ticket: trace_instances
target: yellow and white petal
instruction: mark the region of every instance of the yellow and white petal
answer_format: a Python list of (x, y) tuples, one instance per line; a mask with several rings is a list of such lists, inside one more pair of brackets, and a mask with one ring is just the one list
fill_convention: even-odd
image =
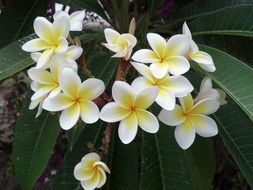
[(102, 43), (105, 47), (114, 52), (118, 52), (122, 50), (122, 47), (120, 45), (116, 44)]
[(58, 86), (56, 87), (54, 87), (50, 93), (49, 92), (48, 98), (52, 98), (56, 96), (61, 92), (61, 88)]
[(37, 63), (36, 68), (38, 69), (42, 69), (49, 68), (50, 66), (50, 62), (52, 61), (50, 61), (52, 58), (54, 54), (54, 50), (52, 49), (47, 49), (49, 50), (45, 50), (40, 57)]
[(89, 170), (93, 169), (94, 166), (93, 166), (95, 162), (100, 161), (100, 157), (97, 153), (93, 152), (91, 153), (90, 153), (86, 155), (81, 159), (81, 164), (82, 162), (83, 167), (85, 170)]
[(106, 28), (105, 30), (104, 28), (104, 33), (106, 40), (109, 44), (116, 44), (117, 40), (120, 35), (118, 32), (112, 29), (108, 28)]
[(168, 69), (169, 73), (173, 74), (174, 75), (180, 75), (185, 73), (190, 69), (190, 65), (188, 61), (185, 57), (181, 56), (170, 56), (172, 57), (168, 57), (170, 58), (166, 60), (168, 65)]
[(157, 62), (158, 63), (153, 63), (150, 65), (150, 69), (152, 73), (152, 74), (154, 77), (159, 79), (163, 78), (167, 73), (168, 75), (169, 68), (170, 66), (165, 62), (161, 63)]
[(112, 94), (113, 98), (117, 104), (127, 109), (131, 108), (133, 106), (134, 102), (134, 94), (133, 90), (129, 84), (125, 82), (119, 81), (115, 81), (112, 87)]
[(83, 167), (82, 163), (81, 162), (77, 164), (74, 169), (74, 175), (75, 179), (79, 180), (80, 181), (88, 180), (92, 178), (94, 175), (96, 171), (95, 169), (93, 170), (85, 170)]
[(193, 102), (194, 104), (191, 94), (187, 94), (186, 96), (179, 98), (179, 101), (185, 113), (189, 113), (187, 112), (191, 111), (191, 110), (193, 106)]
[(220, 102), (218, 100), (209, 98), (205, 98), (207, 99), (203, 99), (198, 102), (192, 107), (191, 114), (196, 114), (207, 115), (212, 114), (217, 111), (220, 105)]
[(81, 99), (93, 100), (100, 96), (104, 91), (105, 89), (105, 85), (103, 81), (95, 78), (91, 78), (86, 80), (81, 84), (80, 88), (79, 95)]
[(185, 123), (186, 118), (183, 114), (183, 110), (181, 106), (177, 105), (176, 104), (174, 109), (169, 111), (170, 110), (161, 109), (163, 110), (159, 113), (158, 118), (160, 121), (168, 125), (172, 126), (176, 126), (182, 124), (184, 121)]
[(51, 48), (51, 45), (47, 43), (41, 39), (40, 38), (36, 38), (36, 39), (31, 40), (27, 42), (22, 46), (22, 50), (26, 51), (27, 52), (35, 52), (40, 51)]
[(137, 110), (136, 113), (137, 118), (138, 122), (138, 124), (142, 130), (143, 130), (149, 133), (156, 133), (159, 129), (159, 123), (156, 117), (151, 113), (145, 110)]
[(170, 86), (169, 84), (168, 89), (172, 91), (175, 95), (177, 97), (181, 97), (185, 96), (189, 93), (193, 91), (193, 87), (189, 80), (186, 77), (182, 76), (171, 76), (170, 79)]
[(150, 87), (146, 88), (138, 93), (135, 98), (134, 103), (135, 108), (146, 109), (152, 105), (156, 99), (158, 95), (159, 91), (159, 89), (160, 88), (152, 86), (154, 87)]
[(36, 108), (40, 103), (44, 101), (45, 97), (40, 97), (40, 98), (33, 100), (32, 99), (29, 105), (29, 110), (32, 110)]
[(136, 70), (142, 75), (146, 78), (151, 81), (153, 81), (153, 76), (151, 71), (149, 67), (143, 64), (135, 62), (131, 62), (131, 63)]
[(108, 167), (104, 162), (100, 161), (96, 161), (93, 165), (93, 166), (97, 166), (101, 169), (107, 172), (108, 173), (110, 173), (110, 169)]
[(121, 107), (116, 103), (115, 102), (111, 102), (107, 104), (102, 108), (100, 115), (100, 119), (107, 122), (116, 122), (121, 120), (127, 117), (130, 113), (130, 111)]
[(40, 88), (32, 95), (31, 100), (35, 100), (39, 98), (47, 96), (48, 94), (54, 87), (50, 86), (43, 86)]
[(62, 15), (56, 18), (55, 19), (52, 25), (52, 30), (54, 37), (54, 39), (57, 39), (61, 37), (66, 38), (67, 38), (67, 37), (69, 33), (70, 25), (68, 16), (64, 15)]
[(77, 104), (73, 104), (73, 105), (64, 110), (61, 114), (59, 120), (60, 125), (62, 129), (67, 130), (71, 129), (77, 122), (80, 116), (80, 106)]
[(47, 98), (43, 103), (43, 109), (50, 111), (60, 111), (66, 109), (74, 104), (74, 103), (70, 98), (66, 96), (62, 93), (61, 93), (56, 96), (52, 98)]
[(190, 55), (190, 58), (194, 61), (199, 64), (200, 67), (204, 70), (208, 72), (214, 72), (216, 69), (212, 58), (208, 53), (201, 51), (199, 51), (195, 53)]
[(127, 52), (127, 53), (124, 57), (125, 60), (129, 60), (129, 59), (131, 56), (133, 49), (128, 47)]
[(68, 41), (64, 38), (59, 38), (57, 44), (57, 46), (54, 50), (56, 54), (60, 54), (66, 52), (68, 48)]
[(182, 124), (176, 127), (174, 134), (177, 142), (182, 149), (188, 149), (193, 143), (195, 139), (195, 129), (190, 120), (187, 120)]
[(99, 119), (99, 110), (96, 104), (90, 101), (82, 101), (80, 104), (80, 110), (81, 118), (84, 122), (89, 124), (94, 123)]
[(207, 116), (201, 115), (193, 115), (195, 116), (191, 116), (191, 118), (190, 118), (197, 134), (203, 137), (210, 137), (214, 136), (218, 134), (218, 129), (216, 124), (214, 120)]
[(128, 44), (129, 48), (133, 48), (137, 43), (137, 41), (136, 37), (131, 34), (128, 33), (124, 34), (123, 34), (119, 37), (122, 38), (128, 41)]
[(46, 70), (42, 69), (38, 69), (34, 67), (30, 69), (27, 72), (29, 77), (34, 81), (38, 83), (46, 85), (53, 84), (53, 80), (51, 74)]
[(197, 53), (199, 50), (199, 48), (196, 43), (192, 40), (190, 42), (190, 46), (188, 54), (189, 58), (191, 55), (192, 54)]
[(158, 34), (154, 33), (148, 33), (147, 35), (147, 39), (150, 46), (156, 53), (156, 54), (161, 57), (160, 58), (164, 57), (165, 52), (166, 48), (166, 41), (163, 37)]
[(118, 132), (120, 140), (125, 144), (129, 144), (135, 137), (137, 133), (138, 129), (138, 125), (137, 118), (135, 114), (136, 113), (132, 113), (120, 122)]
[(73, 98), (76, 98), (79, 93), (79, 89), (80, 89), (81, 82), (80, 78), (74, 70), (69, 68), (64, 68), (61, 72), (59, 79), (60, 86), (64, 93), (69, 96)]
[(66, 55), (67, 58), (72, 58), (70, 59), (76, 60), (82, 55), (83, 51), (84, 50), (80, 47), (72, 45), (73, 46), (69, 46), (65, 55)]
[(127, 47), (124, 47), (123, 49), (117, 52), (117, 53), (112, 56), (112, 57), (116, 57), (121, 58), (126, 56), (128, 52), (128, 51)]
[(101, 188), (106, 182), (107, 177), (106, 176), (105, 172), (101, 169), (99, 167), (98, 171), (99, 171), (100, 178), (99, 182), (97, 186), (97, 188)]
[(142, 49), (137, 51), (133, 54), (132, 59), (135, 61), (143, 63), (150, 63), (159, 62), (160, 60), (159, 56), (153, 51), (148, 49)]
[(154, 86), (153, 85), (149, 80), (144, 77), (140, 76), (142, 77), (138, 77), (131, 83), (131, 87), (136, 91), (134, 92), (138, 93), (146, 88), (150, 87)]
[(184, 22), (182, 30), (182, 33), (187, 36), (191, 39), (192, 39), (192, 35), (190, 30), (186, 22)]
[(43, 53), (37, 52), (33, 52), (32, 54), (31, 52), (31, 57), (34, 62), (38, 62), (40, 57), (42, 54)]
[(53, 39), (52, 28), (52, 23), (49, 22), (46, 18), (42, 17), (37, 17), (34, 22), (34, 28), (35, 32), (40, 38), (41, 39), (49, 44), (52, 44)]
[(97, 170), (92, 178), (88, 180), (82, 181), (81, 182), (81, 186), (86, 190), (94, 190), (99, 185), (100, 181), (100, 174), (98, 170)]
[(185, 56), (188, 51), (189, 51), (190, 45), (190, 40), (186, 35), (176, 34), (178, 35), (174, 35), (167, 41), (166, 48), (166, 52), (165, 56), (167, 57), (174, 56), (179, 56), (177, 55)]
[(175, 105), (175, 96), (173, 92), (169, 90), (162, 88), (160, 88), (159, 91), (159, 93), (155, 101), (159, 105), (163, 108), (167, 110), (171, 110), (174, 109)]

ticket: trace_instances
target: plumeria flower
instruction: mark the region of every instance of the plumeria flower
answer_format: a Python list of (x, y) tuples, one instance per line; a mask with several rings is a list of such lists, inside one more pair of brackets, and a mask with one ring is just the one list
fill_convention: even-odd
[(159, 93), (155, 101), (158, 104), (163, 108), (167, 110), (171, 110), (174, 109), (175, 105), (175, 98), (177, 97), (181, 97), (185, 96), (193, 90), (193, 87), (189, 81), (183, 76), (169, 76), (169, 74), (167, 74), (162, 78), (159, 79), (155, 77), (152, 73), (150, 68), (146, 65), (134, 62), (131, 62), (134, 67), (139, 73), (143, 75), (137, 78), (133, 81), (131, 85), (136, 91), (140, 91), (148, 87), (155, 86), (159, 88)]
[(173, 35), (167, 42), (161, 35), (154, 33), (147, 33), (147, 39), (149, 44), (153, 50), (147, 49), (142, 49), (137, 51), (133, 54), (132, 59), (138, 62), (145, 63), (151, 63), (150, 68), (153, 75), (157, 78), (163, 78), (168, 72), (174, 75), (179, 75), (183, 74), (189, 70), (190, 66), (188, 60), (184, 56), (187, 52), (189, 48), (189, 39), (184, 35)]
[[(80, 47), (72, 45), (68, 47), (65, 53), (60, 54), (56, 54), (50, 58), (46, 64), (42, 67), (40, 68), (42, 69), (46, 69), (50, 67), (50, 65), (51, 65), (56, 62), (63, 62), (74, 69), (77, 70), (78, 67), (76, 61), (81, 55), (83, 51), (84, 50)], [(31, 58), (37, 63), (42, 55), (42, 53), (38, 52), (33, 52), (35, 53), (31, 53)]]
[(151, 133), (156, 133), (159, 128), (159, 123), (155, 116), (151, 113), (145, 110), (150, 107), (155, 100), (157, 96), (159, 91), (157, 87), (149, 87), (141, 91), (136, 93), (134, 89), (130, 85), (125, 82), (120, 81), (116, 81), (113, 85), (112, 90), (112, 96), (115, 102), (111, 102), (107, 104), (102, 108), (100, 117), (103, 121), (110, 122), (116, 122), (120, 121), (119, 127), (118, 131), (119, 137), (124, 144), (130, 143), (135, 137), (137, 133), (138, 125), (145, 131)]
[(96, 188), (101, 188), (106, 182), (107, 177), (106, 176), (106, 172), (110, 174), (110, 171), (108, 167), (105, 163), (101, 161), (99, 155), (96, 153), (89, 153), (81, 159), (81, 162), (80, 162), (75, 166), (74, 171), (74, 176), (77, 180), (81, 181), (81, 186), (86, 190), (92, 190)]
[(50, 71), (42, 69), (38, 69), (34, 67), (28, 70), (28, 76), (33, 80), (31, 84), (31, 88), (34, 92), (34, 93), (31, 98), (31, 103), (29, 109), (33, 109), (37, 107), (39, 104), (39, 108), (36, 116), (37, 118), (40, 114), (42, 110), (42, 104), (44, 100), (48, 97), (50, 98), (55, 96), (60, 93), (61, 89), (59, 85), (59, 74), (62, 69), (69, 66), (68, 65), (68, 64), (58, 62), (56, 63), (51, 65), (50, 70)]
[(52, 57), (55, 54), (59, 54), (63, 53), (67, 50), (68, 46), (68, 42), (66, 39), (69, 33), (69, 24), (67, 20), (67, 17), (63, 16), (62, 16), (58, 18), (52, 23), (50, 23), (46, 18), (42, 17), (37, 17), (34, 22), (34, 29), (39, 38), (34, 39), (29, 41), (25, 43), (22, 47), (23, 50), (29, 52), (36, 52), (43, 51), (43, 52), (39, 59), (37, 64), (37, 68), (43, 68)]
[(70, 25), (70, 31), (82, 31), (84, 16), (85, 18), (85, 12), (83, 11), (76, 11), (69, 15), (67, 12), (63, 11), (57, 11), (54, 15), (54, 17), (53, 15), (54, 20), (62, 16), (63, 16), (67, 17)]
[(77, 122), (80, 117), (84, 122), (89, 124), (97, 121), (99, 117), (99, 110), (96, 104), (91, 101), (95, 99), (102, 94), (105, 88), (103, 81), (93, 78), (87, 79), (82, 84), (80, 78), (76, 72), (69, 68), (64, 68), (61, 72), (59, 76), (59, 85), (63, 92), (52, 98), (47, 98), (44, 102), (42, 107), (46, 110), (51, 111), (62, 111), (60, 118), (60, 126), (65, 130), (72, 128)]
[(190, 40), (190, 46), (189, 50), (186, 55), (189, 58), (194, 61), (204, 70), (209, 72), (213, 72), (216, 70), (212, 57), (207, 53), (199, 50), (199, 49), (196, 43), (192, 40), (192, 36), (190, 31), (186, 23), (187, 22), (184, 22), (183, 27), (183, 34), (187, 36)]
[(106, 28), (104, 31), (105, 36), (107, 43), (104, 43), (102, 44), (110, 50), (116, 53), (116, 54), (111, 57), (116, 57), (123, 58), (127, 61), (130, 57), (133, 49), (137, 42), (137, 39), (133, 35), (128, 33), (122, 34), (121, 34), (114, 30), (109, 28)]
[(216, 99), (208, 98), (203, 99), (195, 104), (193, 100), (191, 94), (179, 99), (181, 106), (176, 105), (174, 109), (170, 111), (163, 109), (160, 113), (158, 117), (160, 121), (168, 125), (172, 126), (176, 126), (175, 132), (174, 134), (177, 142), (182, 149), (186, 149), (190, 147), (193, 143), (195, 138), (195, 133), (203, 137), (210, 137), (215, 136), (218, 132), (217, 126), (214, 120), (207, 116), (208, 115), (216, 112), (219, 107), (220, 103)]

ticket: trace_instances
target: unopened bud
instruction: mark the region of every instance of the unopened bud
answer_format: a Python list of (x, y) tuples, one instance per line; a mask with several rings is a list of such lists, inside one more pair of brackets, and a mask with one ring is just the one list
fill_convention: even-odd
[(134, 35), (136, 27), (136, 23), (135, 18), (132, 18), (132, 19), (129, 25), (129, 33), (133, 35)]

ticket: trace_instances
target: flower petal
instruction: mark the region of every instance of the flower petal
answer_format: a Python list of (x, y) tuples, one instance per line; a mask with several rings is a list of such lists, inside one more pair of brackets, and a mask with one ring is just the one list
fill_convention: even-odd
[(192, 124), (190, 120), (187, 120), (182, 124), (176, 127), (175, 132), (174, 134), (177, 142), (182, 149), (188, 149), (193, 143), (195, 139), (195, 129)]
[(130, 114), (129, 110), (124, 109), (118, 105), (118, 104), (114, 102), (111, 102), (107, 104), (102, 108), (100, 115), (100, 119), (107, 122), (116, 122), (121, 120), (128, 116)]
[(146, 88), (151, 87), (153, 86), (151, 82), (144, 77), (138, 77), (132, 82), (131, 87), (136, 91), (134, 92), (138, 93)]
[(212, 114), (217, 111), (220, 105), (219, 101), (215, 99), (207, 98), (206, 99), (202, 99), (202, 100), (198, 102), (192, 107), (191, 114), (196, 114), (207, 115)]
[(174, 109), (175, 105), (175, 97), (174, 93), (169, 90), (162, 88), (160, 88), (159, 91), (159, 93), (155, 101), (159, 105), (163, 108), (167, 110), (171, 110)]
[(162, 109), (163, 110), (159, 113), (158, 117), (160, 121), (168, 125), (172, 126), (176, 126), (182, 124), (186, 119), (184, 115), (183, 114), (183, 110), (181, 106), (177, 105), (174, 106), (176, 107), (172, 110), (168, 110)]
[(105, 172), (101, 169), (99, 167), (98, 171), (99, 171), (100, 178), (99, 182), (97, 186), (97, 188), (101, 188), (106, 182), (107, 177), (106, 176)]
[(136, 70), (142, 75), (146, 78), (151, 81), (153, 81), (153, 76), (151, 71), (149, 67), (143, 64), (135, 62), (131, 62), (131, 63)]
[(166, 60), (168, 64), (168, 70), (171, 74), (176, 75), (180, 75), (185, 73), (190, 69), (190, 65), (188, 61), (185, 57), (181, 56), (174, 56), (170, 57), (170, 58)]
[(172, 91), (175, 95), (177, 97), (181, 97), (185, 96), (189, 93), (193, 91), (193, 87), (189, 80), (186, 77), (182, 76), (171, 76), (170, 79), (170, 86), (169, 84), (168, 89)]
[(147, 35), (147, 39), (150, 46), (156, 53), (160, 58), (164, 57), (164, 55), (166, 48), (166, 41), (163, 37), (158, 34), (154, 33), (148, 33)]
[(115, 81), (112, 87), (112, 95), (116, 103), (121, 106), (128, 109), (129, 108), (133, 105), (134, 101), (134, 94), (133, 90), (130, 85), (125, 82), (119, 81)]
[(100, 174), (98, 170), (96, 170), (95, 173), (92, 178), (88, 179), (90, 180), (81, 181), (81, 186), (86, 190), (93, 190), (99, 185), (100, 179)]
[(80, 77), (78, 76), (76, 72), (69, 68), (64, 68), (61, 72), (59, 79), (60, 86), (64, 93), (65, 93), (69, 96), (73, 98), (77, 98), (76, 97), (79, 92), (79, 90), (81, 83)]
[(70, 24), (68, 18), (68, 16), (66, 15), (62, 15), (56, 18), (55, 19), (52, 25), (52, 29), (54, 37), (54, 39), (59, 39), (60, 37), (67, 38), (68, 34), (69, 34)]
[(124, 47), (124, 49), (122, 49), (112, 56), (113, 57), (118, 57), (119, 58), (124, 57), (128, 54), (128, 50), (127, 47)]
[(66, 57), (70, 58), (74, 60), (76, 60), (82, 55), (83, 49), (80, 47), (72, 45), (73, 46), (69, 46), (66, 53)]
[(152, 63), (150, 66), (151, 71), (154, 77), (155, 77), (159, 79), (163, 78), (166, 74), (168, 74), (169, 69), (169, 65), (168, 64), (163, 62), (164, 63), (160, 63), (156, 62), (158, 63)]
[(141, 128), (145, 131), (149, 133), (156, 133), (159, 129), (159, 123), (156, 117), (151, 113), (145, 110), (138, 110), (137, 112), (136, 110), (137, 121), (138, 119), (138, 124), (140, 127)]
[(69, 107), (61, 113), (59, 120), (61, 128), (65, 130), (68, 130), (74, 126), (77, 122), (80, 116), (80, 106), (77, 104), (73, 104), (73, 105)]
[(104, 33), (106, 40), (109, 44), (114, 44), (118, 41), (117, 40), (120, 35), (118, 32), (112, 29), (108, 28), (106, 28), (105, 30), (104, 28)]
[(100, 161), (96, 161), (93, 165), (94, 166), (99, 166), (99, 168), (107, 172), (108, 173), (110, 173), (110, 169), (108, 167), (104, 162)]
[(120, 122), (118, 132), (120, 140), (125, 144), (129, 144), (135, 137), (137, 133), (138, 129), (137, 117), (136, 116), (134, 113), (132, 113)]
[(52, 23), (49, 22), (46, 18), (42, 17), (37, 17), (34, 22), (34, 28), (35, 32), (41, 39), (49, 44), (52, 44), (53, 39), (52, 32)]
[(38, 62), (40, 57), (42, 54), (43, 53), (37, 52), (33, 52), (32, 54), (31, 52), (31, 57), (33, 61)]
[(29, 77), (34, 81), (38, 83), (46, 85), (50, 84), (54, 84), (54, 82), (50, 73), (46, 70), (42, 69), (38, 69), (33, 67), (34, 68), (29, 69), (27, 72)]
[(187, 113), (192, 109), (193, 105), (193, 100), (191, 94), (186, 94), (188, 95), (181, 98), (179, 98), (179, 101), (185, 113)]
[(132, 58), (135, 62), (136, 61), (143, 63), (150, 63), (159, 62), (160, 60), (160, 59), (157, 54), (153, 51), (148, 49), (142, 49), (137, 51), (133, 54)]
[(50, 111), (60, 111), (65, 109), (73, 105), (74, 103), (73, 101), (62, 93), (61, 93), (56, 96), (52, 98), (47, 98), (43, 103), (43, 109)]
[(68, 17), (69, 15), (67, 12), (63, 11), (59, 11), (55, 12), (55, 14), (53, 16), (53, 18), (54, 20), (62, 16), (64, 16)]
[(32, 40), (31, 40), (27, 42), (22, 46), (22, 50), (26, 51), (27, 52), (35, 52), (40, 51), (51, 48), (51, 47), (52, 46), (41, 39), (37, 38)]
[(81, 117), (84, 122), (89, 124), (94, 123), (99, 119), (99, 110), (96, 104), (90, 101), (82, 101), (80, 104), (80, 109)]
[(182, 32), (185, 36), (186, 34), (191, 40), (192, 38), (191, 32), (186, 22), (184, 22)]
[(85, 170), (89, 170), (93, 169), (93, 166), (95, 162), (100, 161), (100, 158), (98, 154), (94, 152), (90, 153), (86, 155), (81, 159), (81, 164), (82, 162), (83, 167)]
[(84, 171), (83, 166), (81, 162), (77, 164), (74, 169), (74, 176), (77, 180), (82, 181), (88, 180), (92, 178), (94, 175), (96, 170), (85, 170)]
[(47, 49), (49, 50), (45, 50), (40, 57), (38, 62), (37, 63), (36, 68), (38, 69), (42, 69), (49, 68), (50, 66), (50, 61), (52, 58), (54, 54), (54, 50), (52, 49)]
[(189, 50), (190, 44), (190, 39), (186, 35), (176, 34), (178, 35), (174, 35), (167, 41), (166, 48), (166, 57), (171, 56), (177, 56), (182, 55), (180, 56), (185, 56), (186, 54)]
[(64, 38), (59, 38), (58, 41), (57, 47), (55, 48), (55, 52), (56, 54), (65, 53), (63, 52), (67, 51), (68, 47), (68, 41)]
[(190, 58), (194, 61), (197, 62), (202, 69), (208, 72), (214, 72), (216, 69), (212, 58), (208, 53), (201, 51), (196, 52), (198, 53), (190, 54)]
[(191, 118), (190, 118), (197, 134), (203, 137), (210, 137), (214, 136), (218, 134), (218, 129), (216, 124), (214, 120), (207, 116), (201, 115), (193, 115), (195, 116), (191, 116)]
[(120, 38), (122, 38), (128, 41), (128, 46), (129, 48), (133, 48), (137, 43), (137, 41), (136, 37), (131, 34), (127, 33), (120, 35)]
[(114, 44), (102, 43), (105, 47), (114, 52), (118, 52), (122, 50), (122, 47), (117, 44)]
[(31, 100), (35, 100), (39, 98), (47, 96), (48, 93), (52, 90), (53, 90), (54, 87), (52, 86), (43, 86), (40, 88), (32, 95)]
[(138, 93), (135, 98), (134, 102), (134, 106), (137, 108), (146, 109), (152, 105), (157, 97), (159, 92), (159, 88), (155, 87), (149, 87), (147, 88), (146, 88)]
[(104, 82), (101, 80), (95, 78), (91, 78), (86, 80), (81, 84), (80, 88), (79, 97), (80, 95), (81, 99), (93, 100), (98, 97), (104, 92), (105, 88)]
[(70, 30), (73, 31), (82, 31), (82, 27), (84, 18), (85, 16), (85, 12), (83, 11), (75, 11), (77, 12), (73, 12), (70, 16), (69, 21), (70, 19)]

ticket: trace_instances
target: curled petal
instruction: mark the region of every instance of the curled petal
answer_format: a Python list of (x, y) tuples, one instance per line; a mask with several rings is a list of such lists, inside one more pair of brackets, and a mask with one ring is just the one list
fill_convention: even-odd
[(168, 125), (172, 126), (176, 126), (181, 124), (186, 121), (184, 120), (186, 119), (184, 115), (183, 116), (183, 111), (182, 107), (178, 106), (180, 105), (175, 105), (175, 108), (172, 110), (167, 110), (163, 109), (159, 114), (158, 117), (160, 121)]
[(78, 104), (74, 104), (68, 108), (61, 113), (59, 121), (60, 121), (60, 125), (64, 130), (68, 130), (74, 126), (77, 122), (80, 116), (80, 106)]
[(151, 113), (145, 110), (138, 110), (137, 112), (136, 110), (137, 121), (138, 119), (138, 124), (140, 127), (141, 128), (145, 131), (149, 133), (156, 133), (159, 129), (159, 123), (156, 117)]
[(89, 170), (93, 169), (93, 164), (98, 161), (100, 161), (100, 158), (98, 154), (94, 152), (90, 153), (84, 156), (81, 160), (82, 165), (85, 170)]
[(97, 188), (101, 188), (106, 182), (107, 177), (106, 176), (105, 172), (101, 169), (99, 167), (98, 171), (99, 171), (100, 178), (99, 182), (97, 186)]
[(99, 119), (99, 110), (96, 104), (90, 101), (82, 101), (80, 104), (80, 109), (81, 117), (84, 122), (89, 124), (94, 123)]
[(135, 101), (134, 99), (134, 104), (136, 108), (146, 109), (152, 105), (157, 97), (159, 92), (159, 88), (155, 87), (149, 87), (139, 92), (136, 96)]
[(128, 116), (120, 122), (118, 132), (120, 140), (125, 144), (129, 144), (135, 137), (137, 133), (138, 127), (137, 118), (135, 114), (134, 113)]
[(88, 179), (90, 180), (81, 181), (81, 186), (86, 190), (92, 190), (94, 189), (99, 185), (100, 181), (100, 175), (99, 171), (96, 171), (92, 178)]
[(99, 166), (99, 168), (107, 172), (108, 173), (110, 173), (110, 169), (108, 167), (104, 162), (100, 161), (96, 161), (93, 165), (94, 166)]

